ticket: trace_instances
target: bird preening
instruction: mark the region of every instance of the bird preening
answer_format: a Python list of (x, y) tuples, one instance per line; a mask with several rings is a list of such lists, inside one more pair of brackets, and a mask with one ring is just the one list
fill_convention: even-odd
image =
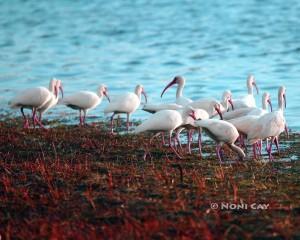
[[(110, 97), (109, 88), (103, 84), (99, 84), (96, 92), (88, 91), (80, 91), (64, 97), (62, 81), (55, 78), (50, 79), (49, 87), (35, 87), (19, 92), (9, 103), (10, 107), (20, 109), (23, 119), (23, 127), (27, 129), (30, 125), (30, 118), (34, 129), (37, 125), (45, 129), (42, 122), (44, 113), (58, 104), (66, 106), (79, 112), (79, 126), (84, 127), (88, 111), (95, 108), (102, 103), (104, 96), (109, 101), (104, 108), (104, 115), (110, 115), (110, 134), (114, 133), (114, 119), (116, 115), (126, 114), (126, 129), (128, 133), (139, 134), (147, 132), (151, 135), (146, 149), (148, 149), (155, 137), (161, 136), (161, 148), (169, 147), (177, 158), (183, 158), (185, 154), (192, 154), (193, 135), (198, 134), (198, 155), (202, 158), (202, 136), (203, 132), (216, 143), (216, 156), (220, 162), (225, 161), (222, 146), (225, 145), (237, 156), (237, 160), (244, 160), (247, 152), (247, 145), (252, 146), (254, 159), (262, 155), (263, 141), (267, 143), (265, 149), (270, 160), (273, 160), (272, 150), (273, 142), (279, 153), (279, 135), (284, 132), (288, 133), (284, 112), (286, 105), (286, 88), (282, 85), (278, 90), (278, 109), (274, 112), (271, 102), (271, 95), (267, 92), (263, 93), (261, 108), (256, 105), (254, 94), (254, 87), (259, 94), (258, 88), (254, 75), (249, 75), (246, 82), (247, 91), (244, 96), (234, 97), (230, 90), (223, 91), (220, 101), (214, 97), (208, 98), (202, 98), (198, 96), (195, 100), (185, 97), (183, 93), (186, 81), (182, 76), (175, 76), (161, 92), (161, 99), (172, 85), (177, 85), (176, 97), (172, 103), (148, 103), (145, 88), (141, 85), (137, 85), (133, 91)], [(142, 106), (142, 110), (151, 114), (148, 118), (131, 131), (130, 117)], [(187, 132), (186, 150), (182, 147), (180, 135), (183, 130)], [(30, 109), (31, 118), (26, 116), (24, 109)], [(151, 154), (149, 150), (145, 150), (144, 158)], [(142, 104), (142, 94), (145, 98), (146, 103)], [(165, 140), (165, 134), (168, 138), (167, 144)]]

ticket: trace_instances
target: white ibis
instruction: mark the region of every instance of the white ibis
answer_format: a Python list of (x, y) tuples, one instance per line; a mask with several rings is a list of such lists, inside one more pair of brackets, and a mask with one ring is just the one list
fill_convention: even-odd
[[(264, 93), (262, 97), (262, 108), (251, 107), (238, 109), (231, 112), (227, 112), (223, 114), (223, 118), (231, 123), (236, 127), (240, 134), (240, 138), (241, 144), (242, 146), (246, 147), (244, 141), (244, 134), (246, 137), (251, 130), (252, 132), (252, 127), (254, 123), (258, 120), (259, 117), (267, 113), (267, 104), (271, 105), (270, 106), (271, 112), (272, 110), (272, 106), (271, 102), (270, 95), (269, 93)], [(261, 154), (262, 139), (261, 141), (260, 139), (259, 144), (254, 144), (252, 145), (254, 158), (257, 158), (256, 150), (256, 146), (260, 147), (259, 148), (260, 154)]]
[[(198, 142), (199, 152), (201, 156), (201, 150), (202, 146), (201, 139), (201, 128), (196, 128), (194, 124), (194, 119), (190, 118), (187, 118), (181, 125), (181, 126), (176, 129), (176, 139), (179, 144), (180, 144), (179, 134), (185, 129), (187, 130), (187, 141), (188, 152), (190, 155), (191, 151), (191, 142), (193, 130), (198, 129)], [(194, 109), (195, 115), (194, 113), (195, 119), (196, 120), (198, 120), (209, 119), (209, 115), (205, 110), (201, 109)], [(189, 108), (193, 109), (192, 107)]]
[(255, 99), (253, 93), (253, 87), (255, 87), (258, 95), (258, 87), (257, 87), (255, 79), (253, 75), (249, 75), (246, 84), (247, 82), (248, 94), (245, 96), (237, 99), (233, 99), (232, 101), (235, 108), (236, 109), (242, 108), (245, 107), (256, 107)]
[[(29, 122), (24, 113), (24, 109), (31, 109), (32, 111), (33, 112), (43, 107), (47, 102), (51, 100), (52, 96), (52, 93), (56, 93), (54, 94), (57, 95), (56, 84), (56, 79), (51, 79), (49, 85), (49, 89), (48, 89), (44, 87), (36, 87), (28, 89), (25, 90), (21, 92), (14, 98), (9, 103), (11, 108), (19, 108), (21, 111), (22, 115), (24, 119), (24, 128), (28, 128), (29, 126)], [(33, 118), (33, 122), (35, 123), (37, 119)]]
[(237, 153), (240, 159), (240, 160), (244, 160), (245, 154), (242, 149), (234, 144), (237, 139), (239, 136), (239, 134), (237, 130), (234, 126), (234, 125), (228, 122), (222, 120), (212, 119), (207, 119), (205, 120), (199, 120), (194, 123), (196, 127), (200, 127), (203, 128), (208, 135), (210, 137), (217, 143), (216, 150), (217, 155), (220, 162), (222, 162), (222, 157), (220, 153), (221, 147), (223, 144), (227, 144), (233, 151)]
[[(33, 119), (35, 119), (35, 122), (39, 123), (42, 127), (42, 115), (51, 108), (55, 106), (58, 102), (59, 98), (58, 92), (60, 91), (62, 95), (62, 99), (63, 97), (63, 89), (62, 85), (61, 80), (57, 79), (53, 79), (56, 81), (55, 88), (55, 90), (53, 94), (51, 91), (51, 97), (49, 101), (40, 108), (39, 108), (34, 111), (33, 112)], [(36, 116), (36, 111), (39, 113), (39, 118), (37, 121), (35, 114)]]
[(96, 93), (89, 91), (80, 91), (73, 94), (64, 98), (61, 103), (73, 109), (78, 110), (79, 110), (79, 117), (80, 125), (84, 125), (85, 123), (86, 116), (88, 111), (97, 107), (101, 103), (104, 96), (110, 101), (108, 94), (108, 90), (106, 86), (102, 84), (98, 87), (97, 92), (98, 93)]
[(174, 152), (175, 152), (178, 157), (180, 157), (172, 145), (172, 132), (183, 124), (188, 122), (188, 118), (193, 118), (191, 119), (195, 120), (195, 110), (189, 107), (185, 107), (182, 111), (172, 110), (165, 110), (159, 111), (150, 116), (151, 117), (138, 126), (136, 128), (134, 132), (138, 134), (142, 132), (151, 132), (156, 133), (150, 140), (150, 144), (152, 139), (162, 132), (167, 132), (169, 135), (169, 145)]
[(252, 127), (251, 131), (248, 132), (247, 139), (251, 145), (262, 139), (271, 138), (270, 144), (267, 148), (270, 161), (272, 158), (272, 146), (273, 140), (279, 150), (278, 143), (278, 136), (286, 130), (286, 121), (284, 117), (284, 108), (286, 108), (286, 88), (283, 86), (281, 86), (278, 91), (278, 110), (273, 112), (267, 113), (257, 119), (257, 120)]
[(192, 102), (192, 100), (183, 96), (183, 90), (185, 83), (185, 79), (181, 76), (175, 76), (173, 80), (167, 85), (161, 94), (161, 98), (162, 97), (166, 90), (173, 85), (178, 84), (177, 88), (176, 97), (176, 104), (184, 106), (187, 105)]
[(145, 98), (146, 104), (147, 102), (147, 96), (142, 85), (137, 85), (134, 93), (130, 92), (120, 95), (115, 96), (107, 106), (104, 110), (105, 114), (109, 113), (113, 113), (111, 117), (111, 132), (113, 132), (113, 119), (115, 114), (119, 114), (126, 113), (127, 115), (127, 132), (129, 129), (129, 121), (130, 115), (136, 111), (139, 106), (141, 102), (141, 94), (143, 94)]
[(161, 104), (145, 104), (142, 109), (143, 110), (150, 113), (154, 113), (163, 110), (179, 110), (183, 108), (183, 106), (175, 103), (163, 103)]
[(272, 105), (270, 95), (268, 92), (265, 92), (262, 96), (262, 108), (252, 107), (246, 107), (237, 109), (233, 111), (223, 113), (223, 116), (224, 120), (228, 120), (241, 117), (243, 116), (250, 115), (260, 116), (266, 113), (267, 113), (267, 104), (269, 104), (271, 112), (272, 112)]
[(215, 99), (201, 99), (194, 101), (188, 105), (196, 109), (201, 109), (206, 110), (210, 117), (212, 117), (218, 114), (215, 107), (217, 104), (219, 107), (219, 109), (222, 113), (229, 109), (229, 104), (231, 104), (231, 107), (234, 108), (234, 106), (232, 103), (231, 98), (232, 100), (232, 95), (230, 91), (228, 90), (227, 90), (223, 93), (221, 102)]

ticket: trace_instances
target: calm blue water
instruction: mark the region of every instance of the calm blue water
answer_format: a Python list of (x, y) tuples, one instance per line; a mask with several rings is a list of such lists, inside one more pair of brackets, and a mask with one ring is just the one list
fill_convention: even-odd
[[(111, 94), (132, 90), (138, 82), (143, 84), (151, 102), (161, 102), (159, 95), (165, 85), (177, 74), (183, 75), (188, 80), (184, 93), (194, 99), (205, 97), (220, 97), (223, 89), (231, 89), (236, 97), (246, 92), (245, 80), (249, 73), (255, 74), (260, 91), (269, 91), (273, 96), (273, 104), (277, 107), (277, 89), (279, 85), (286, 85), (288, 106), (286, 115), (289, 127), (295, 130), (300, 130), (300, 110), (297, 106), (300, 99), (299, 87), (300, 67), (300, 1), (296, 0), (283, 1), (279, 0), (261, 1), (257, 0), (199, 1), (183, 1), (164, 0), (148, 1), (144, 0), (128, 1), (117, 0), (113, 1), (69, 1), (65, 0), (43, 1), (1, 1), (0, 2), (0, 107), (6, 111), (9, 99), (21, 89), (34, 86), (48, 86), (49, 79), (54, 76), (63, 80), (66, 95), (74, 91), (86, 89), (95, 90), (100, 83), (108, 84)], [(67, 109), (59, 106), (50, 113), (48, 117), (61, 116)], [(172, 101), (175, 97), (175, 88), (165, 94), (163, 101)], [(147, 117), (147, 113), (139, 111), (134, 115), (137, 119)], [(101, 116), (105, 102), (92, 114)], [(261, 95), (256, 99), (260, 102)]]

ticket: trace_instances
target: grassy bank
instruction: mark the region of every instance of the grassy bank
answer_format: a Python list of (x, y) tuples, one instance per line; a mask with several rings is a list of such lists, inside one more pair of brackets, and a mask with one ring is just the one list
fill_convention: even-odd
[[(75, 238), (89, 239), (94, 238), (103, 238), (126, 239), (150, 237), (156, 239), (169, 239), (174, 238), (227, 239), (268, 238), (275, 239), (300, 237), (299, 223), (300, 219), (300, 161), (296, 160), (299, 155), (299, 135), (293, 133), (288, 140), (283, 136), (280, 141), (286, 148), (278, 155), (274, 154), (274, 162), (247, 159), (243, 162), (234, 162), (220, 165), (215, 156), (214, 145), (210, 143), (204, 143), (205, 158), (200, 159), (196, 153), (179, 160), (169, 149), (160, 149), (160, 142), (154, 142), (150, 149), (153, 157), (143, 161), (144, 149), (148, 141), (148, 136), (136, 136), (132, 135), (112, 136), (103, 131), (105, 127), (102, 123), (82, 128), (75, 126), (57, 126), (47, 131), (36, 129), (22, 130), (20, 119), (0, 120), (0, 233), (3, 239), (18, 238), (27, 239), (56, 238), (60, 239)], [(220, 209), (223, 203), (247, 203), (248, 209)], [(267, 209), (253, 209), (253, 204), (269, 204)], [(225, 155), (229, 156), (227, 160), (234, 159), (235, 155), (225, 148)]]

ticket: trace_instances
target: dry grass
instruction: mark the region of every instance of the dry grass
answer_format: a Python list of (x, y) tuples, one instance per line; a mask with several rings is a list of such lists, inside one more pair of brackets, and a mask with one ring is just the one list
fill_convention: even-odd
[[(196, 155), (189, 155), (180, 161), (168, 149), (161, 149), (158, 142), (151, 146), (152, 159), (142, 160), (148, 137), (127, 135), (111, 136), (104, 132), (101, 124), (82, 128), (71, 126), (59, 126), (46, 131), (39, 129), (22, 130), (18, 119), (0, 122), (0, 233), (3, 239), (41, 239), (45, 238), (60, 239), (131, 239), (135, 238), (172, 239), (240, 239), (261, 238), (288, 239), (300, 237), (299, 223), (300, 219), (300, 161), (277, 162), (281, 157), (276, 155), (273, 163), (249, 160), (242, 163), (225, 164), (220, 165), (216, 159), (213, 145), (204, 144), (204, 152), (209, 155), (202, 160)], [(220, 203), (224, 202), (235, 203), (270, 203), (268, 210), (215, 210), (210, 207), (211, 202)], [(288, 158), (293, 155), (299, 156), (299, 135), (293, 134), (288, 141), (289, 147), (280, 155)], [(235, 158), (226, 148), (225, 153), (230, 158)]]

